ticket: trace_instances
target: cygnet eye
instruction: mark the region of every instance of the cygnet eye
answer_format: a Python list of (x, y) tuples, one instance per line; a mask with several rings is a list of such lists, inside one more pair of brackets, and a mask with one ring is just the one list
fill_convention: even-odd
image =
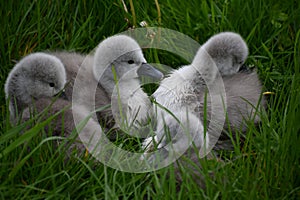
[(53, 83), (49, 83), (50, 88), (51, 87), (54, 87), (56, 85)]
[(128, 60), (128, 64), (133, 64), (134, 62), (134, 60)]

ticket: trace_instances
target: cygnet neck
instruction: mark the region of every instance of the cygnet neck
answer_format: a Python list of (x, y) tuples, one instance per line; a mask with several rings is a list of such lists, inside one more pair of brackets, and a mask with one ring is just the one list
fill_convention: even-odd
[(121, 92), (124, 93), (128, 91), (129, 94), (131, 90), (135, 90), (138, 88), (140, 88), (140, 82), (137, 74), (135, 71), (131, 71), (124, 75), (125, 76), (119, 77), (117, 74), (116, 79), (118, 80), (115, 80), (111, 67), (108, 67), (103, 74), (102, 78), (101, 76), (99, 82), (109, 96), (111, 96), (117, 84), (119, 86), (119, 90), (126, 90)]

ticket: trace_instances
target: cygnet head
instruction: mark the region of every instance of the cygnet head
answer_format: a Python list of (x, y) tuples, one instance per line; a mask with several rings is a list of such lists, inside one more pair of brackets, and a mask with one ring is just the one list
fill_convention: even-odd
[[(95, 60), (93, 70), (95, 79), (99, 81), (102, 85), (108, 92), (112, 92), (115, 83), (114, 74), (111, 68), (114, 68), (117, 79), (121, 78), (126, 74), (129, 79), (135, 79), (138, 81), (138, 77), (142, 75), (149, 76), (156, 78), (160, 80), (163, 76), (163, 74), (147, 63), (146, 59), (144, 57), (141, 49), (137, 42), (132, 38), (128, 36), (124, 35), (118, 35), (107, 38), (99, 44), (95, 53)], [(128, 72), (131, 74), (128, 76)]]
[[(237, 73), (247, 58), (248, 54), (248, 49), (247, 45), (243, 39), (239, 34), (231, 32), (222, 32), (211, 37), (201, 48), (205, 50), (211, 57), (220, 71), (221, 75), (228, 75)], [(197, 59), (197, 57), (194, 58)]]
[(51, 97), (59, 93), (63, 89), (66, 82), (66, 74), (65, 69), (62, 63), (59, 59), (54, 56), (43, 53), (34, 53), (27, 56), (20, 60), (20, 62), (16, 64), (9, 74), (5, 84), (5, 88), (6, 98), (10, 98), (10, 110), (12, 115), (16, 114), (15, 113), (15, 108), (19, 109), (17, 110), (23, 109), (31, 103), (33, 99), (37, 99), (45, 97)]

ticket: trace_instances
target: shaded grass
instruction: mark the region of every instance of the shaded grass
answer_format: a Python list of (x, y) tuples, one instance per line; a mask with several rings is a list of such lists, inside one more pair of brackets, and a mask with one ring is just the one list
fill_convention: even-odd
[[(194, 182), (188, 169), (182, 168), (183, 182), (180, 187), (175, 179), (173, 166), (154, 172), (141, 174), (124, 173), (93, 162), (91, 157), (78, 157), (74, 151), (69, 160), (65, 162), (66, 147), (54, 148), (53, 143), (57, 138), (47, 137), (41, 123), (38, 130), (31, 129), (34, 136), (27, 141), (18, 134), (23, 126), (10, 126), (3, 89), (0, 94), (1, 103), (0, 160), (0, 199), (80, 199), (84, 198), (107, 199), (172, 199), (177, 198), (192, 199), (297, 199), (300, 195), (300, 149), (299, 145), (300, 95), (299, 91), (300, 79), (299, 73), (300, 43), (300, 14), (299, 3), (295, 1), (236, 1), (192, 1), (168, 0), (163, 2), (158, 1), (161, 15), (159, 15), (155, 1), (132, 1), (136, 15), (132, 15), (129, 2), (125, 2), (128, 8), (128, 13), (124, 11), (121, 1), (20, 1), (1, 1), (0, 60), (0, 82), (3, 87), (8, 73), (18, 59), (29, 53), (49, 49), (58, 49), (75, 50), (87, 54), (104, 38), (125, 30), (132, 25), (139, 27), (138, 23), (144, 20), (151, 26), (159, 26), (176, 30), (186, 34), (202, 44), (212, 35), (221, 31), (234, 31), (240, 33), (247, 41), (250, 51), (250, 56), (246, 63), (256, 65), (266, 90), (276, 93), (268, 96), (268, 107), (265, 115), (262, 115), (262, 124), (257, 128), (249, 123), (249, 130), (243, 148), (236, 147), (223, 163), (204, 159), (200, 162), (204, 168), (201, 172), (206, 179), (207, 189), (200, 189)], [(175, 68), (185, 63), (182, 59), (162, 51), (148, 50), (144, 53), (149, 62), (159, 62)], [(215, 179), (208, 176), (209, 172), (215, 172)], [(20, 146), (10, 146), (19, 139)], [(123, 19), (128, 18), (129, 23)], [(22, 162), (26, 157), (26, 162)]]

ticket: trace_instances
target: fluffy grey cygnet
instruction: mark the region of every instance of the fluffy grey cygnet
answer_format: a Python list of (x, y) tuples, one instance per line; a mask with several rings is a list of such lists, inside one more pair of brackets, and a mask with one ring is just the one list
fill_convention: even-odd
[[(246, 60), (248, 56), (248, 49), (247, 45), (239, 34), (231, 32), (222, 32), (211, 37), (201, 48), (205, 50), (210, 56), (213, 60), (222, 76), (227, 75), (234, 74), (238, 72), (240, 68)], [(196, 66), (200, 65), (204, 61), (196, 55), (192, 63)]]
[[(224, 32), (211, 37), (198, 51), (191, 65), (184, 66), (172, 72), (169, 76), (162, 81), (160, 86), (153, 95), (157, 102), (172, 112), (176, 113), (180, 110), (187, 110), (200, 118), (198, 119), (203, 121), (204, 103), (204, 98), (207, 84), (213, 84), (217, 76), (216, 68), (212, 67), (215, 65), (222, 76), (225, 88), (227, 104), (228, 123), (238, 129), (242, 127), (243, 131), (247, 128), (242, 119), (249, 117), (254, 111), (254, 107), (258, 105), (261, 94), (262, 86), (257, 76), (256, 72), (248, 73), (237, 73), (247, 58), (248, 52), (247, 46), (241, 36), (235, 33), (228, 32)], [(210, 122), (210, 106), (211, 101), (208, 93), (207, 108), (208, 113), (207, 118), (208, 122), (213, 123), (213, 127), (219, 126), (218, 121)], [(158, 109), (158, 123), (162, 123), (166, 113), (163, 109)], [(155, 139), (158, 140), (163, 137), (164, 132), (156, 132), (157, 135)], [(214, 127), (212, 130), (208, 130), (209, 137), (214, 137)], [(151, 137), (145, 141), (144, 146), (151, 144)], [(260, 121), (257, 115), (255, 118), (256, 122)], [(167, 125), (172, 122), (163, 121)], [(216, 148), (222, 148), (221, 145)], [(229, 128), (225, 125), (225, 129)], [(223, 107), (218, 109), (224, 109)]]
[[(63, 112), (51, 121), (52, 126), (51, 130), (53, 135), (61, 135), (61, 133), (68, 137), (75, 128), (71, 107), (71, 102), (66, 100), (60, 96), (55, 96), (61, 93), (65, 86), (67, 80), (65, 67), (61, 60), (54, 56), (47, 53), (33, 53), (26, 56), (17, 63), (8, 75), (5, 86), (6, 98), (9, 98), (9, 103), (10, 117), (12, 122), (15, 123), (19, 121), (24, 122), (30, 120), (34, 115), (46, 110), (42, 120), (52, 116), (63, 110)], [(89, 128), (96, 127), (98, 122), (94, 121), (94, 122), (88, 121)], [(83, 145), (76, 144), (75, 146), (79, 147), (83, 152), (85, 148)], [(44, 128), (49, 129), (48, 125)]]
[[(227, 114), (230, 127), (246, 131), (247, 127), (244, 123), (244, 119), (249, 119), (250, 115), (253, 117), (256, 110), (255, 107), (259, 104), (261, 95), (262, 87), (261, 83), (256, 72), (238, 72), (248, 56), (248, 48), (241, 36), (235, 33), (228, 32), (224, 32), (211, 37), (197, 52), (191, 65), (184, 66), (174, 71), (166, 78), (162, 81), (160, 86), (153, 95), (158, 103), (170, 111), (175, 114), (179, 111), (186, 111), (197, 117), (200, 122), (203, 122), (205, 92), (209, 84), (213, 84), (218, 76), (215, 66), (222, 76), (225, 88), (227, 105)], [(165, 148), (166, 144), (170, 141), (171, 144), (175, 144), (173, 148), (183, 148), (179, 145), (185, 144), (186, 139), (180, 140), (181, 132), (178, 133), (178, 124), (175, 119), (168, 114), (164, 109), (158, 108), (158, 114), (157, 127), (162, 127), (161, 123), (170, 130), (176, 131), (170, 134), (171, 138), (166, 137), (165, 132), (166, 128), (162, 129), (160, 128), (156, 129), (156, 134), (154, 143), (152, 138), (147, 138), (143, 144), (147, 151), (153, 147), (156, 141), (159, 149)], [(199, 163), (199, 156), (202, 157), (201, 152), (202, 148), (205, 143), (198, 143), (202, 140), (195, 140), (193, 148), (188, 149), (184, 154), (190, 160), (195, 163)], [(215, 137), (215, 127), (220, 126), (219, 121), (211, 121), (211, 102), (210, 95), (208, 92), (207, 97), (207, 124), (212, 123), (212, 129), (208, 130), (207, 135), (210, 140)], [(184, 159), (180, 159), (178, 163), (185, 162), (184, 166), (187, 166), (193, 174), (194, 180), (202, 187), (204, 187), (204, 180), (197, 168), (189, 163), (184, 161)], [(203, 132), (199, 131), (199, 124), (194, 128), (192, 122), (190, 125), (191, 135), (199, 135), (203, 138)], [(215, 149), (227, 149), (232, 147), (232, 143), (217, 143)], [(175, 172), (179, 182), (181, 179), (180, 170), (176, 168)], [(255, 115), (254, 119), (256, 123), (260, 121), (259, 116)], [(224, 129), (228, 131), (227, 121), (225, 121)], [(217, 109), (224, 109), (224, 106)], [(263, 106), (263, 100), (260, 105)]]
[(34, 53), (27, 56), (20, 60), (20, 62), (16, 64), (9, 74), (6, 81), (5, 86), (5, 90), (6, 98), (9, 98), (9, 108), (11, 116), (12, 121), (15, 121), (21, 111), (28, 106), (35, 100), (40, 99), (38, 98), (52, 97), (57, 94), (63, 89), (66, 82), (66, 74), (65, 69), (63, 65), (59, 59), (53, 56), (43, 53)]
[(93, 70), (95, 79), (99, 81), (100, 84), (111, 98), (111, 108), (118, 126), (122, 126), (125, 122), (129, 125), (136, 127), (145, 124), (152, 111), (152, 105), (148, 96), (141, 87), (140, 80), (140, 76), (144, 75), (152, 77), (159, 80), (163, 78), (163, 74), (147, 63), (146, 59), (144, 57), (141, 49), (137, 42), (129, 36), (121, 35), (116, 35), (108, 38), (99, 44), (96, 50)]

